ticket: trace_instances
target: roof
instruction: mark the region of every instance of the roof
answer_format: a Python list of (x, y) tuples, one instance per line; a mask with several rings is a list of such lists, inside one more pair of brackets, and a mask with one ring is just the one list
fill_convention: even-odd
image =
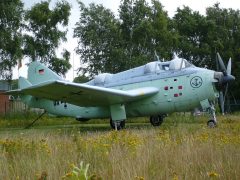
[(0, 91), (6, 91), (10, 90), (10, 87), (8, 82), (6, 81), (0, 81)]

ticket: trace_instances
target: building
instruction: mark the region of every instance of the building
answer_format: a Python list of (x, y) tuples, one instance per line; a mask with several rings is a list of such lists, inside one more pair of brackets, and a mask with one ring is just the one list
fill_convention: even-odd
[(0, 115), (2, 115), (6, 114), (9, 110), (10, 104), (9, 95), (5, 95), (4, 92), (8, 91), (10, 88), (9, 83), (6, 81), (0, 81)]

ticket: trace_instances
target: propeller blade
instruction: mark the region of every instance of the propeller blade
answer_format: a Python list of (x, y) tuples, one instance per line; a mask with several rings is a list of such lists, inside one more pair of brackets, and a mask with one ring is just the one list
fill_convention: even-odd
[(219, 71), (219, 66), (218, 57), (216, 53), (216, 59), (215, 57), (216, 65), (216, 70)]
[(232, 81), (235, 80), (235, 77), (231, 75), (227, 75), (222, 78), (222, 83), (227, 83)]
[(219, 101), (222, 114), (224, 115), (224, 96), (222, 91), (220, 91), (219, 94)]
[(231, 61), (231, 57), (228, 62), (227, 69), (227, 74), (230, 75), (231, 75), (231, 66), (232, 62)]
[(217, 53), (218, 60), (220, 67), (220, 69), (223, 73), (224, 75), (228, 74), (226, 72), (226, 68), (221, 57), (219, 53)]
[(225, 104), (225, 100), (228, 92), (228, 82), (225, 87), (224, 96), (223, 100), (223, 104)]

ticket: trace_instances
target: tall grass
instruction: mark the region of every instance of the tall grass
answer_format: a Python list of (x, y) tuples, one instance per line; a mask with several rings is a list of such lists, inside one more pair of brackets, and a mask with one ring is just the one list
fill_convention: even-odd
[[(240, 121), (238, 115), (220, 117), (220, 122), (218, 127), (214, 129), (210, 129), (206, 127), (206, 117), (197, 117), (193, 119), (189, 114), (175, 114), (166, 118), (166, 122), (160, 127), (154, 128), (149, 125), (143, 124), (147, 119), (137, 119), (138, 125), (133, 124), (127, 124), (127, 129), (119, 132), (111, 131), (108, 124), (95, 125), (74, 125), (69, 128), (57, 127), (45, 129), (45, 126), (26, 130), (20, 129), (14, 130), (12, 129), (0, 131), (0, 179), (59, 179), (69, 179), (74, 166), (79, 166), (80, 161), (90, 165), (88, 174), (107, 180), (144, 179), (148, 180), (169, 179), (207, 179), (211, 178), (218, 179), (240, 179)], [(131, 122), (135, 122), (134, 118)]]

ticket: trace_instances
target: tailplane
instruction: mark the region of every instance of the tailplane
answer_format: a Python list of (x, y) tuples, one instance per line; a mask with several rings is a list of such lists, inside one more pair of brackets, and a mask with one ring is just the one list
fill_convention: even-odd
[(18, 83), (19, 89), (22, 89), (27, 88), (33, 85), (27, 80), (27, 79), (23, 77), (19, 77)]
[[(18, 94), (21, 99), (24, 103), (29, 105), (32, 99), (32, 96), (28, 95), (23, 95), (21, 92), (21, 90), (32, 86), (32, 85), (27, 79), (23, 77), (19, 77), (18, 83), (19, 89), (19, 94)], [(11, 94), (14, 94), (12, 93), (11, 92), (10, 90), (10, 93)]]

